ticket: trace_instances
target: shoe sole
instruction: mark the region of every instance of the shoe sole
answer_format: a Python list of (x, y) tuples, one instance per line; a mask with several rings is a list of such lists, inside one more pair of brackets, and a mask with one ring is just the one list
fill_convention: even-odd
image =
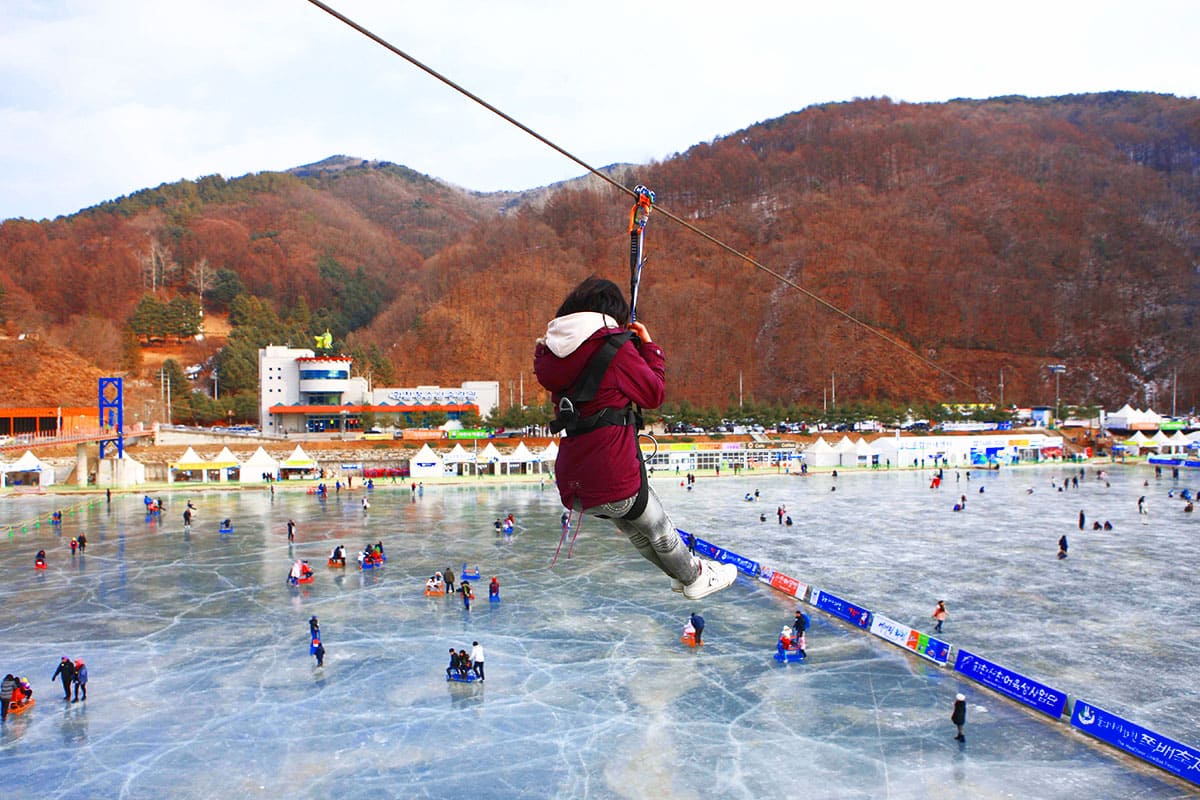
[[(737, 573), (735, 568), (733, 568), (732, 577), (728, 582), (715, 585), (709, 585), (694, 593), (689, 593), (685, 586), (683, 593), (686, 598), (690, 600), (698, 600), (729, 587), (736, 581)], [(733, 566), (725, 564), (720, 565), (714, 564), (712, 566), (717, 568)]]

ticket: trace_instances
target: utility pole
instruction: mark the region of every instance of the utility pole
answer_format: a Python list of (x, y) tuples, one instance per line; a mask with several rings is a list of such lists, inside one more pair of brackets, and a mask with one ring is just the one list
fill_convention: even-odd
[(1174, 419), (1176, 415), (1177, 379), (1177, 369), (1173, 369), (1172, 401), (1171, 410), (1171, 417)]
[(743, 408), (743, 374), (741, 370), (739, 370), (739, 409)]
[(1000, 410), (1003, 411), (1005, 407), (1004, 402), (1004, 373), (1002, 367), (999, 374), (999, 390)]
[(1066, 371), (1066, 366), (1061, 364), (1048, 365), (1048, 369), (1055, 374), (1056, 389), (1055, 398), (1055, 423), (1057, 424), (1060, 414), (1059, 405), (1060, 407), (1060, 398), (1059, 383), (1061, 374)]
[(832, 407), (836, 407), (836, 377), (835, 372), (831, 372), (831, 381), (830, 404)]

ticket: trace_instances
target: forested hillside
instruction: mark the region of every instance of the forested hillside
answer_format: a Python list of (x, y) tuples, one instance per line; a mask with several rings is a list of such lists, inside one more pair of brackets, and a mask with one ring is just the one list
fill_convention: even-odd
[[(996, 399), (1003, 369), (1006, 401), (1028, 404), (1054, 400), (1049, 363), (1064, 363), (1063, 402), (1116, 404), (1168, 397), (1174, 375), (1185, 408), (1200, 389), (1196, 352), (1200, 272), (1200, 101), (1142, 94), (1115, 93), (1042, 99), (1006, 98), (903, 105), (880, 99), (812, 107), (691, 148), (659, 163), (616, 169), (618, 180), (651, 186), (664, 206), (943, 366), (967, 385), (948, 378), (658, 215), (650, 223), (640, 313), (667, 352), (671, 397), (721, 407), (739, 396), (777, 403), (821, 405), (835, 379), (838, 400)], [(9, 334), (37, 331), (103, 369), (137, 370), (138, 343), (151, 344), (146, 320), (177, 298), (192, 298), (247, 325), (230, 337), (230, 364), (242, 363), (264, 335), (304, 337), (330, 329), (340, 349), (352, 349), (367, 368), (406, 384), (484, 379), (524, 385), (526, 401), (540, 401), (531, 376), (532, 343), (569, 287), (592, 271), (626, 282), (628, 198), (591, 180), (524, 194), (482, 195), (453, 187), (395, 164), (337, 157), (308, 167), (229, 180), (216, 176), (149, 189), (54, 221), (9, 220), (0, 226), (0, 320)], [(242, 375), (229, 390), (251, 392), (254, 375)]]

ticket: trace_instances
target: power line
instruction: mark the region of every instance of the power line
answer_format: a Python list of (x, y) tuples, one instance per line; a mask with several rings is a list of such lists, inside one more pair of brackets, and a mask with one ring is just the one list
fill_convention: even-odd
[[(487, 101), (355, 21), (344, 15), (321, 0), (307, 0), (312, 4), (354, 30), (516, 127), (620, 191), (636, 199), (636, 193), (603, 172)], [(969, 388), (974, 389), (972, 385), (932, 360), (918, 353), (891, 335), (856, 317), (776, 271), (659, 205), (653, 207), (662, 215), (728, 253), (801, 293), (835, 314), (860, 327), (936, 371)]]

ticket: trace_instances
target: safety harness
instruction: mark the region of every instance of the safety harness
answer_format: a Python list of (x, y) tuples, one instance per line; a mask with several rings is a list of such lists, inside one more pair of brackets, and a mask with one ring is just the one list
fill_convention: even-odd
[(603, 426), (618, 425), (633, 425), (639, 429), (643, 426), (640, 412), (630, 403), (623, 407), (606, 407), (587, 417), (581, 417), (578, 408), (594, 399), (603, 378), (617, 353), (624, 344), (633, 338), (633, 334), (627, 331), (608, 335), (603, 345), (592, 355), (580, 376), (572, 386), (560, 399), (557, 406), (555, 419), (549, 427), (555, 433), (564, 432), (569, 436), (582, 435)]
[[(633, 402), (621, 407), (606, 407), (586, 417), (580, 417), (579, 408), (594, 399), (603, 378), (617, 352), (635, 336), (631, 331), (607, 335), (603, 345), (592, 355), (580, 376), (567, 392), (561, 396), (556, 409), (556, 417), (549, 427), (555, 433), (564, 432), (569, 436), (584, 435), (605, 426), (633, 426), (636, 434), (644, 425), (642, 412)], [(655, 198), (654, 193), (642, 184), (634, 188), (635, 202), (630, 213), (630, 323), (635, 321), (641, 273), (645, 260), (643, 254), (644, 232)], [(627, 520), (639, 518), (647, 507), (649, 488), (646, 466), (639, 449), (637, 453), (641, 475), (638, 492), (630, 509), (618, 518)], [(551, 565), (555, 564), (568, 532), (574, 530), (567, 556), (570, 557), (582, 523), (582, 511), (573, 525), (569, 515)], [(610, 515), (595, 515), (610, 520)]]

